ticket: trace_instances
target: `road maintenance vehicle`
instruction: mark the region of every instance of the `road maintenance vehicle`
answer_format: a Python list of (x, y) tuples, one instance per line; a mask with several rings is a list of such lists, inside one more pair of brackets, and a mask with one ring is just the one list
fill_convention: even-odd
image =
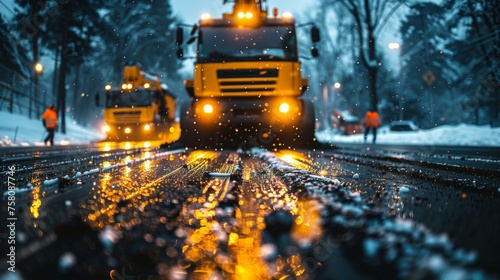
[[(196, 42), (196, 52), (193, 78), (183, 81), (190, 100), (180, 108), (181, 141), (185, 146), (196, 148), (235, 146), (255, 146), (280, 148), (309, 147), (315, 143), (315, 115), (313, 103), (302, 96), (308, 88), (308, 79), (302, 77), (301, 63), (299, 57), (295, 20), (288, 12), (278, 17), (278, 10), (273, 8), (273, 14), (269, 16), (265, 0), (235, 0), (232, 13), (223, 13), (222, 18), (212, 18), (204, 14), (198, 23), (188, 32), (186, 25), (178, 25), (176, 43), (179, 47), (176, 54), (180, 58), (184, 58), (184, 48), (188, 45)], [(313, 57), (318, 57), (318, 52), (314, 44), (320, 40), (318, 28), (312, 24), (311, 33), (312, 46), (311, 51)], [(191, 38), (183, 40), (187, 32)]]
[(110, 85), (106, 85), (105, 92), (104, 124), (103, 129), (107, 136), (107, 140), (118, 141), (172, 141), (176, 134), (180, 134), (178, 121), (176, 123), (176, 96), (170, 92), (167, 86), (161, 83), (158, 77), (147, 73), (141, 69), (139, 65), (135, 64), (129, 64), (124, 67), (124, 79), (122, 84), (118, 87), (113, 87)]

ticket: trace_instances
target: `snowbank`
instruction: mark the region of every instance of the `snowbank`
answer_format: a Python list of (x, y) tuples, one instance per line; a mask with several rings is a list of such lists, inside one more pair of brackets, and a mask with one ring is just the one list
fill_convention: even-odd
[[(28, 117), (16, 114), (11, 114), (8, 112), (0, 111), (0, 146), (43, 146), (45, 145), (43, 141), (47, 134), (40, 118), (35, 118), (29, 119)], [(79, 125), (73, 120), (69, 118), (66, 118), (66, 135), (56, 131), (54, 141), (56, 145), (83, 144), (101, 140), (106, 136), (103, 133), (96, 129), (92, 128), (87, 128)]]
[[(392, 132), (385, 128), (379, 129), (376, 143), (381, 144), (404, 144), (427, 145), (446, 145), (469, 146), (500, 146), (500, 128), (492, 128), (489, 126), (478, 126), (462, 124), (453, 126), (449, 125), (441, 126), (428, 130), (424, 130), (417, 132)], [(43, 138), (47, 135), (40, 119), (30, 119), (25, 116), (18, 115), (0, 111), (0, 146), (44, 146)], [(72, 119), (66, 118), (67, 134), (62, 134), (56, 131), (55, 140), (56, 145), (82, 144), (104, 139), (105, 135), (97, 129), (93, 128), (88, 128), (77, 125)], [(320, 131), (315, 134), (320, 142), (355, 143), (364, 143), (363, 134), (358, 134), (346, 136), (338, 134), (334, 131)], [(368, 137), (368, 142), (371, 143), (371, 133)]]
[[(500, 146), (500, 128), (492, 128), (489, 126), (478, 126), (462, 124), (454, 126), (448, 125), (441, 126), (428, 130), (424, 130), (416, 132), (392, 132), (382, 127), (377, 134), (377, 139), (376, 143), (381, 144), (404, 144), (427, 145), (441, 145), (464, 146)], [(316, 133), (319, 141), (324, 142), (351, 143), (364, 143), (363, 134), (348, 135), (350, 136), (336, 134), (331, 131), (321, 131)], [(368, 143), (371, 143), (372, 135), (371, 132), (368, 136)]]

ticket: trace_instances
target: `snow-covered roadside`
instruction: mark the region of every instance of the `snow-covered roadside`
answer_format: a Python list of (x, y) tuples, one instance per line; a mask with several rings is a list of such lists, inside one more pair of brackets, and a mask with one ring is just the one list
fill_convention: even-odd
[[(470, 146), (500, 146), (500, 127), (496, 128), (492, 128), (489, 126), (478, 126), (463, 124), (453, 126), (449, 125), (437, 127), (429, 130), (422, 130), (418, 132), (391, 132), (385, 127), (380, 128), (377, 137), (376, 143), (381, 144), (404, 144), (427, 145), (447, 145)], [(25, 116), (0, 111), (0, 146), (44, 146), (43, 138), (45, 137), (46, 133), (39, 118), (30, 119)], [(81, 144), (104, 139), (105, 135), (96, 128), (88, 128), (78, 125), (72, 120), (68, 118), (66, 122), (67, 126), (67, 134), (56, 132), (55, 139), (55, 145)], [(362, 133), (348, 136), (338, 134), (334, 131), (324, 131), (315, 132), (319, 141), (323, 142), (352, 143), (362, 143), (364, 142)], [(371, 141), (371, 133), (368, 137), (368, 141)]]
[[(429, 130), (423, 130), (416, 132), (391, 132), (386, 127), (380, 128), (377, 134), (377, 138), (376, 143), (381, 144), (403, 144), (426, 145), (445, 145), (468, 146), (500, 146), (500, 127), (494, 128), (486, 125), (482, 126), (478, 126), (463, 124), (453, 126), (449, 125), (440, 126)], [(337, 134), (332, 131), (320, 131), (315, 133), (320, 142), (355, 143), (364, 143), (363, 134), (348, 135), (350, 136)], [(368, 134), (368, 142), (371, 144), (372, 134)]]
[[(1, 121), (0, 126), (0, 146), (14, 147), (19, 146), (45, 146), (43, 140), (47, 134), (40, 118), (36, 118), (30, 119), (26, 116), (0, 111), (0, 117)], [(67, 117), (66, 122), (66, 127), (67, 133), (63, 134), (57, 131), (54, 139), (55, 145), (83, 144), (101, 140), (106, 137), (102, 132), (96, 129), (83, 127), (77, 124), (71, 119)]]

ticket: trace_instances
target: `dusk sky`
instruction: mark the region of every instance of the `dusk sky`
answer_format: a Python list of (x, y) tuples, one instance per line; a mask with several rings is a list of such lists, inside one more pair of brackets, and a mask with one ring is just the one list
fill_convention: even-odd
[[(232, 4), (229, 3), (224, 6), (222, 0), (216, 1), (218, 0), (173, 0), (172, 3), (175, 13), (187, 23), (195, 23), (203, 13), (208, 13), (215, 17), (220, 17), (223, 12), (227, 12), (231, 10)], [(291, 12), (293, 16), (298, 16), (308, 10), (316, 1), (314, 0), (269, 0), (268, 3), (270, 14), (274, 7), (278, 8), (280, 15), (284, 12)]]
[[(223, 5), (223, 0), (172, 0), (171, 2), (173, 6), (175, 14), (181, 18), (187, 23), (195, 23), (203, 13), (208, 13), (215, 17), (216, 16), (220, 16), (222, 13), (230, 10), (232, 6), (230, 3)], [(268, 5), (271, 13), (273, 7), (279, 8), (280, 14), (285, 11), (290, 12), (295, 16), (301, 14), (309, 9), (316, 1), (314, 0), (268, 0)], [(12, 16), (13, 6), (13, 0), (0, 0), (0, 12), (8, 17)]]

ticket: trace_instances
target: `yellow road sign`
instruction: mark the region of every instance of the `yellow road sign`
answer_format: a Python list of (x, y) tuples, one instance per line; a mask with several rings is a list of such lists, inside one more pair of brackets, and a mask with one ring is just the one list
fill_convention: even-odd
[(432, 72), (433, 71), (428, 70), (422, 77), (424, 81), (429, 86), (431, 86), (434, 82), (436, 79), (436, 78)]

